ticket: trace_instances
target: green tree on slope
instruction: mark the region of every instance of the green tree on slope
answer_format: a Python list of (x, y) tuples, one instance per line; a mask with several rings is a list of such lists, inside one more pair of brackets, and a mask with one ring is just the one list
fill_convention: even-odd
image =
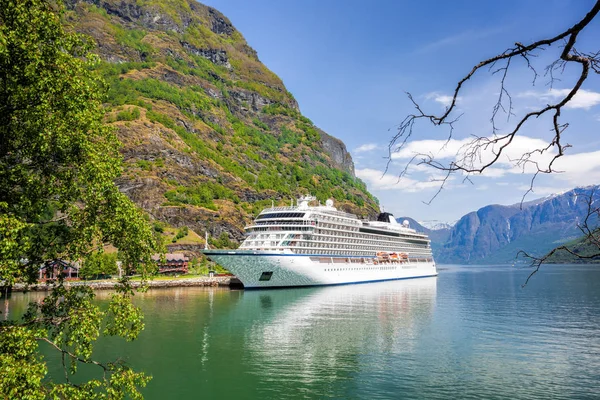
[[(115, 187), (114, 180), (121, 172), (118, 141), (113, 131), (103, 124), (102, 100), (105, 92), (104, 85), (92, 70), (97, 58), (89, 53), (91, 44), (84, 37), (66, 30), (61, 23), (64, 7), (52, 0), (0, 0), (0, 281), (10, 285), (17, 281), (34, 282), (41, 262), (58, 259), (85, 260), (86, 256), (107, 242), (119, 249), (124, 267), (143, 273), (157, 245), (142, 212)], [(14, 399), (65, 398), (140, 398), (137, 387), (145, 385), (148, 378), (120, 363), (101, 364), (91, 359), (93, 343), (101, 333), (122, 336), (128, 340), (134, 339), (143, 327), (142, 314), (131, 303), (132, 290), (124, 279), (113, 298), (106, 313), (93, 304), (93, 293), (87, 288), (66, 288), (60, 283), (41, 303), (33, 303), (22, 320), (3, 321), (0, 325), (0, 398)], [(42, 342), (61, 353), (65, 374), (60, 383), (46, 377), (47, 366), (37, 347)], [(77, 385), (70, 384), (70, 377), (82, 362), (98, 366), (98, 379)]]

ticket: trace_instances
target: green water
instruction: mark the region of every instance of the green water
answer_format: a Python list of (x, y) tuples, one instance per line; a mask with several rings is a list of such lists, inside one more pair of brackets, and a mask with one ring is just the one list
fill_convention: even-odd
[[(104, 339), (97, 346), (96, 358), (103, 360), (122, 357), (135, 369), (145, 371), (155, 377), (144, 391), (146, 399), (234, 399), (326, 398), (489, 399), (600, 399), (600, 267), (572, 266), (548, 266), (524, 289), (520, 289), (528, 271), (505, 267), (467, 267), (449, 266), (436, 278), (319, 288), (254, 291), (193, 288), (160, 289), (135, 296), (146, 317), (146, 329), (137, 341), (130, 343), (114, 339)], [(40, 294), (14, 294), (9, 305), (13, 315), (20, 313), (28, 302)], [(46, 356), (50, 363), (58, 361), (49, 350)], [(58, 369), (51, 369), (52, 375), (61, 376)]]

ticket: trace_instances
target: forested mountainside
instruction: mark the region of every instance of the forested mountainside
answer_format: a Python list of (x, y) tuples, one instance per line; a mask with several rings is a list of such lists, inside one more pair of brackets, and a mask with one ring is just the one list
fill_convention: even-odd
[(216, 10), (191, 0), (68, 0), (66, 20), (74, 29), (91, 37), (101, 61), (98, 68), (109, 85), (107, 102), (108, 120), (118, 131), (125, 163), (125, 174), (118, 183), (120, 188), (159, 223), (156, 230), (187, 226), (201, 234), (206, 230), (214, 237), (241, 240), (244, 225), (258, 212), (273, 201), (277, 204), (289, 204), (291, 198), (310, 193), (322, 200), (333, 198), (341, 209), (363, 216), (372, 216), (378, 212), (377, 201), (355, 175), (353, 162), (343, 143), (319, 129), (301, 113), (296, 101), (278, 77), (261, 63), (256, 53), (226, 17)]
[[(525, 203), (510, 206), (490, 205), (462, 217), (453, 227), (447, 240), (442, 241), (446, 232), (429, 231), (437, 263), (484, 264), (515, 262), (515, 257), (520, 249), (534, 255), (542, 255), (556, 247), (581, 237), (582, 233), (577, 227), (587, 216), (590, 197), (597, 202), (600, 198), (599, 185), (581, 188), (576, 188), (565, 193)], [(585, 246), (580, 246), (582, 253), (591, 250)], [(589, 222), (593, 226), (598, 222), (592, 218)]]

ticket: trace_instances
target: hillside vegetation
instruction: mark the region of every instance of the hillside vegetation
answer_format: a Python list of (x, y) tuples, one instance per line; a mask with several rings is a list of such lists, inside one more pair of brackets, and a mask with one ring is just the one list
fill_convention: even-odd
[(322, 200), (333, 198), (341, 209), (363, 216), (375, 215), (379, 206), (361, 181), (354, 176), (353, 162), (343, 143), (322, 131), (300, 113), (297, 102), (278, 77), (260, 62), (255, 52), (225, 16), (212, 8), (188, 0), (96, 0), (84, 1), (70, 0), (66, 20), (74, 29), (91, 37), (101, 61), (98, 67), (108, 84), (107, 122), (115, 126), (122, 144), (126, 167), (125, 175), (118, 183), (122, 191), (148, 212), (151, 218), (175, 228), (187, 226), (201, 235), (206, 229), (213, 237), (222, 237), (223, 233), (234, 240), (241, 240), (244, 226), (258, 212), (273, 201), (277, 204), (289, 204), (291, 198), (310, 193)]

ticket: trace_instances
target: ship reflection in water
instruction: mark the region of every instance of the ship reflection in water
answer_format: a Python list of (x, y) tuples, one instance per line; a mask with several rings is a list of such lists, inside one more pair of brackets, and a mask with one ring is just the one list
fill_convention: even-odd
[(371, 362), (383, 357), (413, 352), (422, 331), (430, 326), (435, 306), (437, 277), (398, 281), (309, 289), (245, 292), (241, 301), (247, 305), (238, 308), (239, 312), (248, 306), (261, 308), (272, 316), (258, 320), (246, 332), (244, 356), (251, 366), (248, 370), (255, 374), (257, 380), (268, 381), (273, 385), (263, 384), (259, 385), (277, 391), (280, 383), (302, 382), (299, 386), (285, 385), (288, 389), (292, 387), (299, 389), (297, 393), (277, 393), (277, 395), (299, 395), (301, 391), (306, 395), (322, 393), (324, 383), (338, 384), (355, 376), (365, 364), (372, 370)]

